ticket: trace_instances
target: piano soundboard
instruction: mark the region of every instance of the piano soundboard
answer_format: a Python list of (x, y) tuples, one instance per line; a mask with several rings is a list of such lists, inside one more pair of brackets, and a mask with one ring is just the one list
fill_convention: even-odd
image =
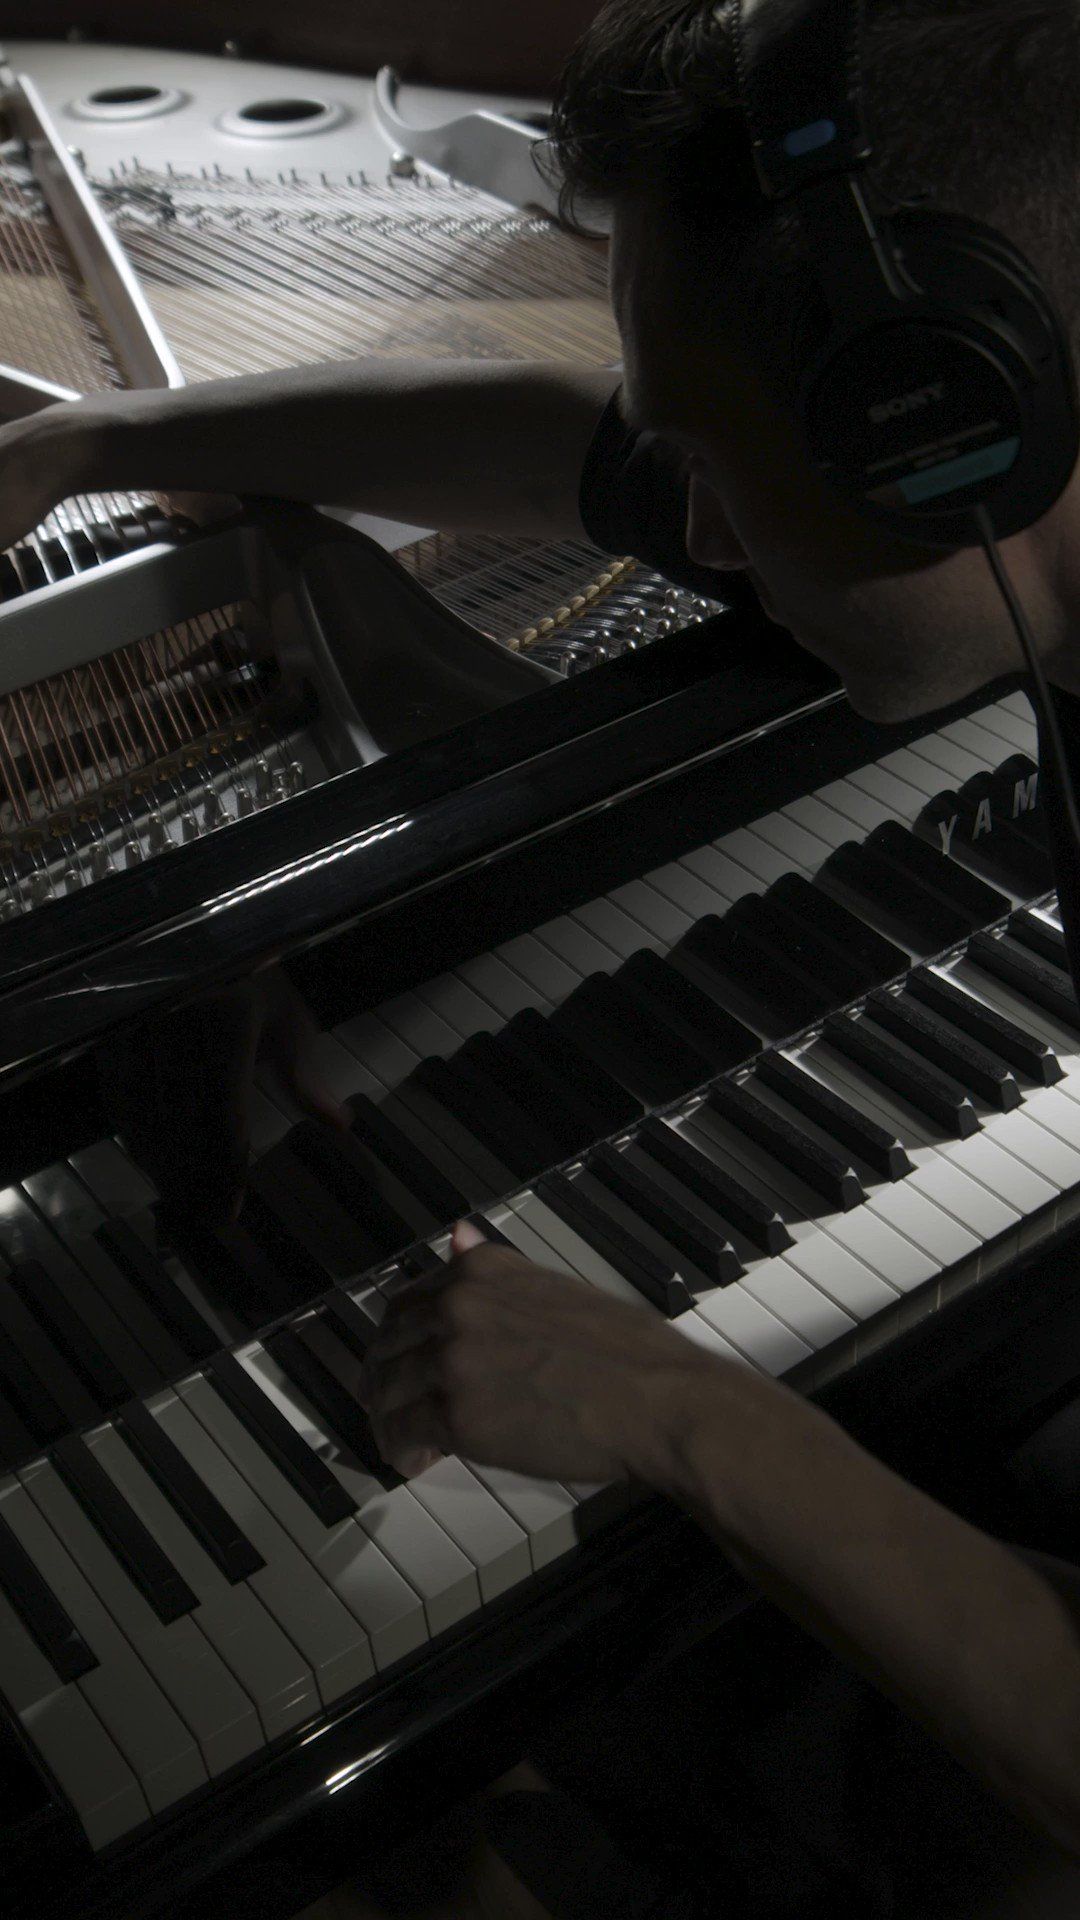
[(1035, 721), (1022, 694), (977, 710), (348, 1021), (320, 1039), (319, 1071), (356, 1114), (344, 1136), (288, 1112), (269, 1086), (256, 1090), (251, 1188), (238, 1227), (218, 1233), (155, 1218), (155, 1194), (115, 1141), (104, 1140), (25, 1178), (0, 1198), (0, 1689), (23, 1742), (97, 1851), (117, 1849), (215, 1785), (245, 1782), (269, 1756), (306, 1741), (324, 1718), (528, 1591), (546, 1569), (589, 1548), (639, 1495), (628, 1486), (563, 1486), (449, 1457), (405, 1485), (382, 1463), (351, 1388), (388, 1296), (444, 1260), (452, 1220), (465, 1215), (527, 1256), (663, 1318), (701, 1347), (814, 1392), (1073, 1220), (1080, 1195), (1080, 1030), (1038, 817)]

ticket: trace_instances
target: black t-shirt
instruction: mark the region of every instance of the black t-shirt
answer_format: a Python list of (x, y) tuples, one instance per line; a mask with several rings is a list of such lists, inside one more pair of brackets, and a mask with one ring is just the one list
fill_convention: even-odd
[[(743, 574), (708, 570), (690, 560), (685, 543), (688, 484), (679, 453), (657, 436), (628, 428), (619, 412), (617, 392), (601, 416), (583, 466), (579, 506), (582, 521), (593, 543), (606, 553), (633, 556), (674, 582), (698, 594), (733, 604), (751, 605), (761, 614), (752, 588)], [(1040, 799), (1048, 825), (1061, 911), (1075, 980), (1080, 984), (1080, 872), (1067, 834), (1062, 805), (1051, 781), (1040, 775)], [(1073, 779), (1080, 788), (1080, 700), (1057, 690), (1055, 699)], [(1025, 1553), (1080, 1613), (1080, 1567), (1045, 1554)], [(935, 723), (935, 716), (928, 716), (928, 732)], [(1026, 685), (1020, 677), (1010, 684)]]

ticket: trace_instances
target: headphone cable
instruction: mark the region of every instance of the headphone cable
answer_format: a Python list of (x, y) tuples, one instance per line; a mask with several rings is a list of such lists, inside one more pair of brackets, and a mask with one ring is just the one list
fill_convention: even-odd
[(1043, 725), (1043, 748), (1063, 804), (1074, 857), (1080, 867), (1080, 813), (1057, 712), (1030, 624), (998, 549), (989, 514), (984, 505), (974, 511), (975, 524), (993, 576), (1013, 624), (1035, 687), (1036, 698)]

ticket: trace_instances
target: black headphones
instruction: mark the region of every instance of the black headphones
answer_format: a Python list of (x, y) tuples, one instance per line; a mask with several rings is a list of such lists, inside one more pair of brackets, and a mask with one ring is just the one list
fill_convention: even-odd
[(899, 537), (933, 547), (964, 547), (980, 540), (974, 514), (982, 507), (997, 539), (1015, 534), (1041, 518), (1064, 491), (1080, 452), (1080, 422), (1075, 373), (1064, 331), (1033, 268), (1001, 233), (968, 218), (914, 207), (887, 211), (875, 204), (871, 183), (860, 177), (873, 154), (865, 123), (860, 53), (864, 0), (736, 0), (734, 26), (740, 92), (762, 193), (772, 203), (795, 202), (828, 314), (828, 331), (797, 368), (797, 409), (815, 465), (871, 518)]

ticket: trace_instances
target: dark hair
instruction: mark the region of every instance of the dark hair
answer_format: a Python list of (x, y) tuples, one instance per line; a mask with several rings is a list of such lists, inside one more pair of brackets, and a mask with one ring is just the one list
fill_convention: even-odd
[[(996, 225), (1019, 246), (1040, 273), (1075, 343), (1080, 343), (1080, 9), (1075, 0), (867, 0), (862, 62), (867, 114), (875, 149), (872, 177), (891, 201), (924, 200)], [(736, 88), (731, 5), (705, 0), (608, 0), (570, 57), (562, 78), (552, 126), (552, 153), (562, 177), (564, 210), (571, 220), (590, 197), (611, 205), (638, 199), (658, 201), (708, 244), (693, 251), (714, 271), (740, 266), (739, 281), (769, 308), (768, 281), (793, 272), (801, 256), (797, 218), (767, 206), (759, 194)], [(754, 324), (759, 338), (773, 337), (781, 318), (758, 308)]]

